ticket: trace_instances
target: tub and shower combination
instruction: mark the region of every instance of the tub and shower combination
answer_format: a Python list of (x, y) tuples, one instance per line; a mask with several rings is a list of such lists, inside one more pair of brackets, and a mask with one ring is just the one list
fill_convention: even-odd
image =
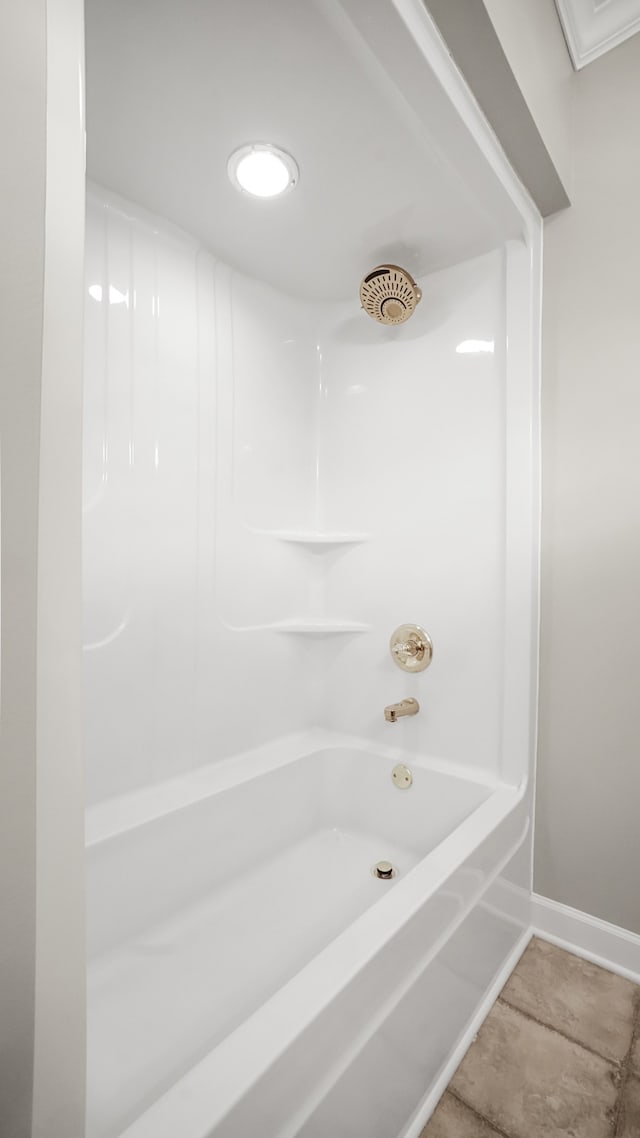
[[(323, 0), (229, 5), (87, 1), (88, 165), (84, 438), (85, 724), (87, 767), (88, 1047), (87, 1138), (243, 1138), (259, 1129), (267, 1138), (416, 1137), (527, 937), (536, 633), (536, 351), (539, 225), (418, 0)], [(250, 145), (282, 147), (294, 169), (282, 198), (267, 202), (242, 191), (227, 172), (229, 155)], [(400, 266), (422, 295), (409, 319), (386, 325), (361, 307), (360, 282), (383, 265)], [(388, 640), (407, 621), (433, 637), (433, 660), (427, 669), (397, 668)], [(418, 701), (416, 715), (384, 715), (405, 700)]]

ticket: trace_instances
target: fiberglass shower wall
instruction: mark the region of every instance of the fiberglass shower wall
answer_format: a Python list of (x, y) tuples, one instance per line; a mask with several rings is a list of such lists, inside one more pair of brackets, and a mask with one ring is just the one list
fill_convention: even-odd
[[(421, 278), (423, 299), (409, 323), (387, 329), (371, 322), (351, 304), (336, 310), (327, 326), (323, 360), (328, 377), (324, 469), (327, 507), (339, 526), (355, 516), (371, 538), (332, 566), (328, 591), (357, 619), (372, 622), (370, 635), (344, 643), (327, 673), (326, 710), (330, 727), (497, 774), (500, 770), (505, 624), (507, 392), (506, 293), (507, 263), (514, 250), (506, 247)], [(427, 672), (408, 676), (392, 664), (387, 644), (394, 629), (406, 621), (424, 626), (434, 641), (434, 658)], [(408, 696), (416, 697), (422, 706), (416, 719), (403, 719), (390, 729), (382, 714), (384, 705)]]
[[(167, 778), (290, 733), (321, 725), (498, 772), (503, 682), (506, 439), (505, 344), (506, 248), (421, 279), (425, 299), (408, 325), (387, 329), (372, 322), (354, 301), (334, 304), (302, 302), (233, 271), (172, 225), (93, 187), (88, 197), (87, 238), (84, 521), (86, 737), (88, 793), (92, 802)], [(392, 665), (386, 644), (393, 629), (405, 620), (424, 624), (436, 642), (433, 666), (419, 677), (404, 676)], [(423, 704), (418, 718), (391, 727), (383, 719), (384, 703), (415, 694)]]
[(300, 641), (263, 629), (302, 607), (306, 584), (280, 541), (260, 541), (247, 526), (260, 522), (270, 528), (299, 526), (305, 507), (302, 488), (310, 485), (308, 443), (313, 384), (302, 382), (305, 310), (274, 291), (238, 277), (169, 224), (94, 187), (89, 192), (87, 221), (84, 443), (84, 505), (85, 729), (88, 798), (92, 803), (167, 778), (310, 724), (314, 689), (300, 663)]

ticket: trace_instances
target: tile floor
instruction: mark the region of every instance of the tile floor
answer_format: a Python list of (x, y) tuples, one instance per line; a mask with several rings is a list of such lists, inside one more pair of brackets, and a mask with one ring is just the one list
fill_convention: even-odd
[(640, 1138), (640, 986), (534, 937), (458, 1069), (421, 1138), (636, 1138)]

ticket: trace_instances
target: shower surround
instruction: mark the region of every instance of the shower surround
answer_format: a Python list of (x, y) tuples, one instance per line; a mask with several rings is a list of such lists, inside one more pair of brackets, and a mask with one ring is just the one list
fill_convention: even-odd
[[(384, 329), (366, 320), (355, 299), (335, 305), (301, 303), (224, 266), (185, 234), (94, 187), (87, 192), (84, 545), (87, 784), (90, 803), (110, 798), (317, 723), (379, 742), (390, 741), (382, 707), (392, 699), (419, 694), (424, 702), (420, 717), (393, 730), (393, 742), (500, 774), (503, 695), (506, 449), (527, 422), (506, 424), (506, 292), (526, 251), (514, 245), (424, 278), (425, 302), (406, 327)], [(434, 665), (425, 675), (403, 676), (394, 669), (385, 647), (394, 627), (414, 615), (426, 623), (437, 647)]]
[[(442, 114), (430, 123), (435, 200), (451, 203), (429, 254), (410, 265), (424, 297), (405, 326), (382, 328), (359, 309), (358, 282), (383, 257), (379, 239), (363, 228), (351, 244), (362, 249), (358, 273), (335, 281), (329, 254), (309, 288), (293, 287), (301, 250), (283, 243), (278, 271), (262, 271), (264, 249), (239, 246), (237, 258), (184, 228), (94, 182), (88, 188), (86, 255), (84, 538), (88, 926), (89, 932), (87, 1138), (242, 1138), (259, 1124), (268, 1136), (345, 1134), (416, 1136), (495, 992), (525, 944), (529, 921), (531, 780), (537, 639), (537, 380), (539, 223), (450, 66), (421, 5), (393, 3), (378, 24), (355, 2), (310, 5), (361, 63), (373, 50), (388, 79), (403, 43), (413, 62), (402, 75), (407, 99), (422, 75)], [(431, 668), (415, 676), (398, 671), (388, 651), (389, 635), (406, 620), (425, 626), (435, 645)], [(383, 707), (408, 696), (419, 699), (420, 714), (389, 724)], [(399, 760), (412, 768), (413, 787), (399, 792), (390, 775)], [(89, 24), (88, 70), (111, 41), (103, 26), (98, 48)], [(379, 216), (389, 249), (406, 221)], [(370, 871), (379, 859), (395, 863), (396, 878), (378, 882)], [(131, 180), (110, 178), (95, 160), (92, 172), (131, 194)], [(346, 16), (367, 47), (355, 48), (340, 20)], [(384, 24), (393, 10), (395, 37)]]

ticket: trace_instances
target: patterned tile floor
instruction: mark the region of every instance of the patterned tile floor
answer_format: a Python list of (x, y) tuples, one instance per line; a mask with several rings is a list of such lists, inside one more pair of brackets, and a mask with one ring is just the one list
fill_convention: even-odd
[(636, 1138), (640, 1138), (640, 986), (534, 937), (458, 1069), (421, 1138)]

